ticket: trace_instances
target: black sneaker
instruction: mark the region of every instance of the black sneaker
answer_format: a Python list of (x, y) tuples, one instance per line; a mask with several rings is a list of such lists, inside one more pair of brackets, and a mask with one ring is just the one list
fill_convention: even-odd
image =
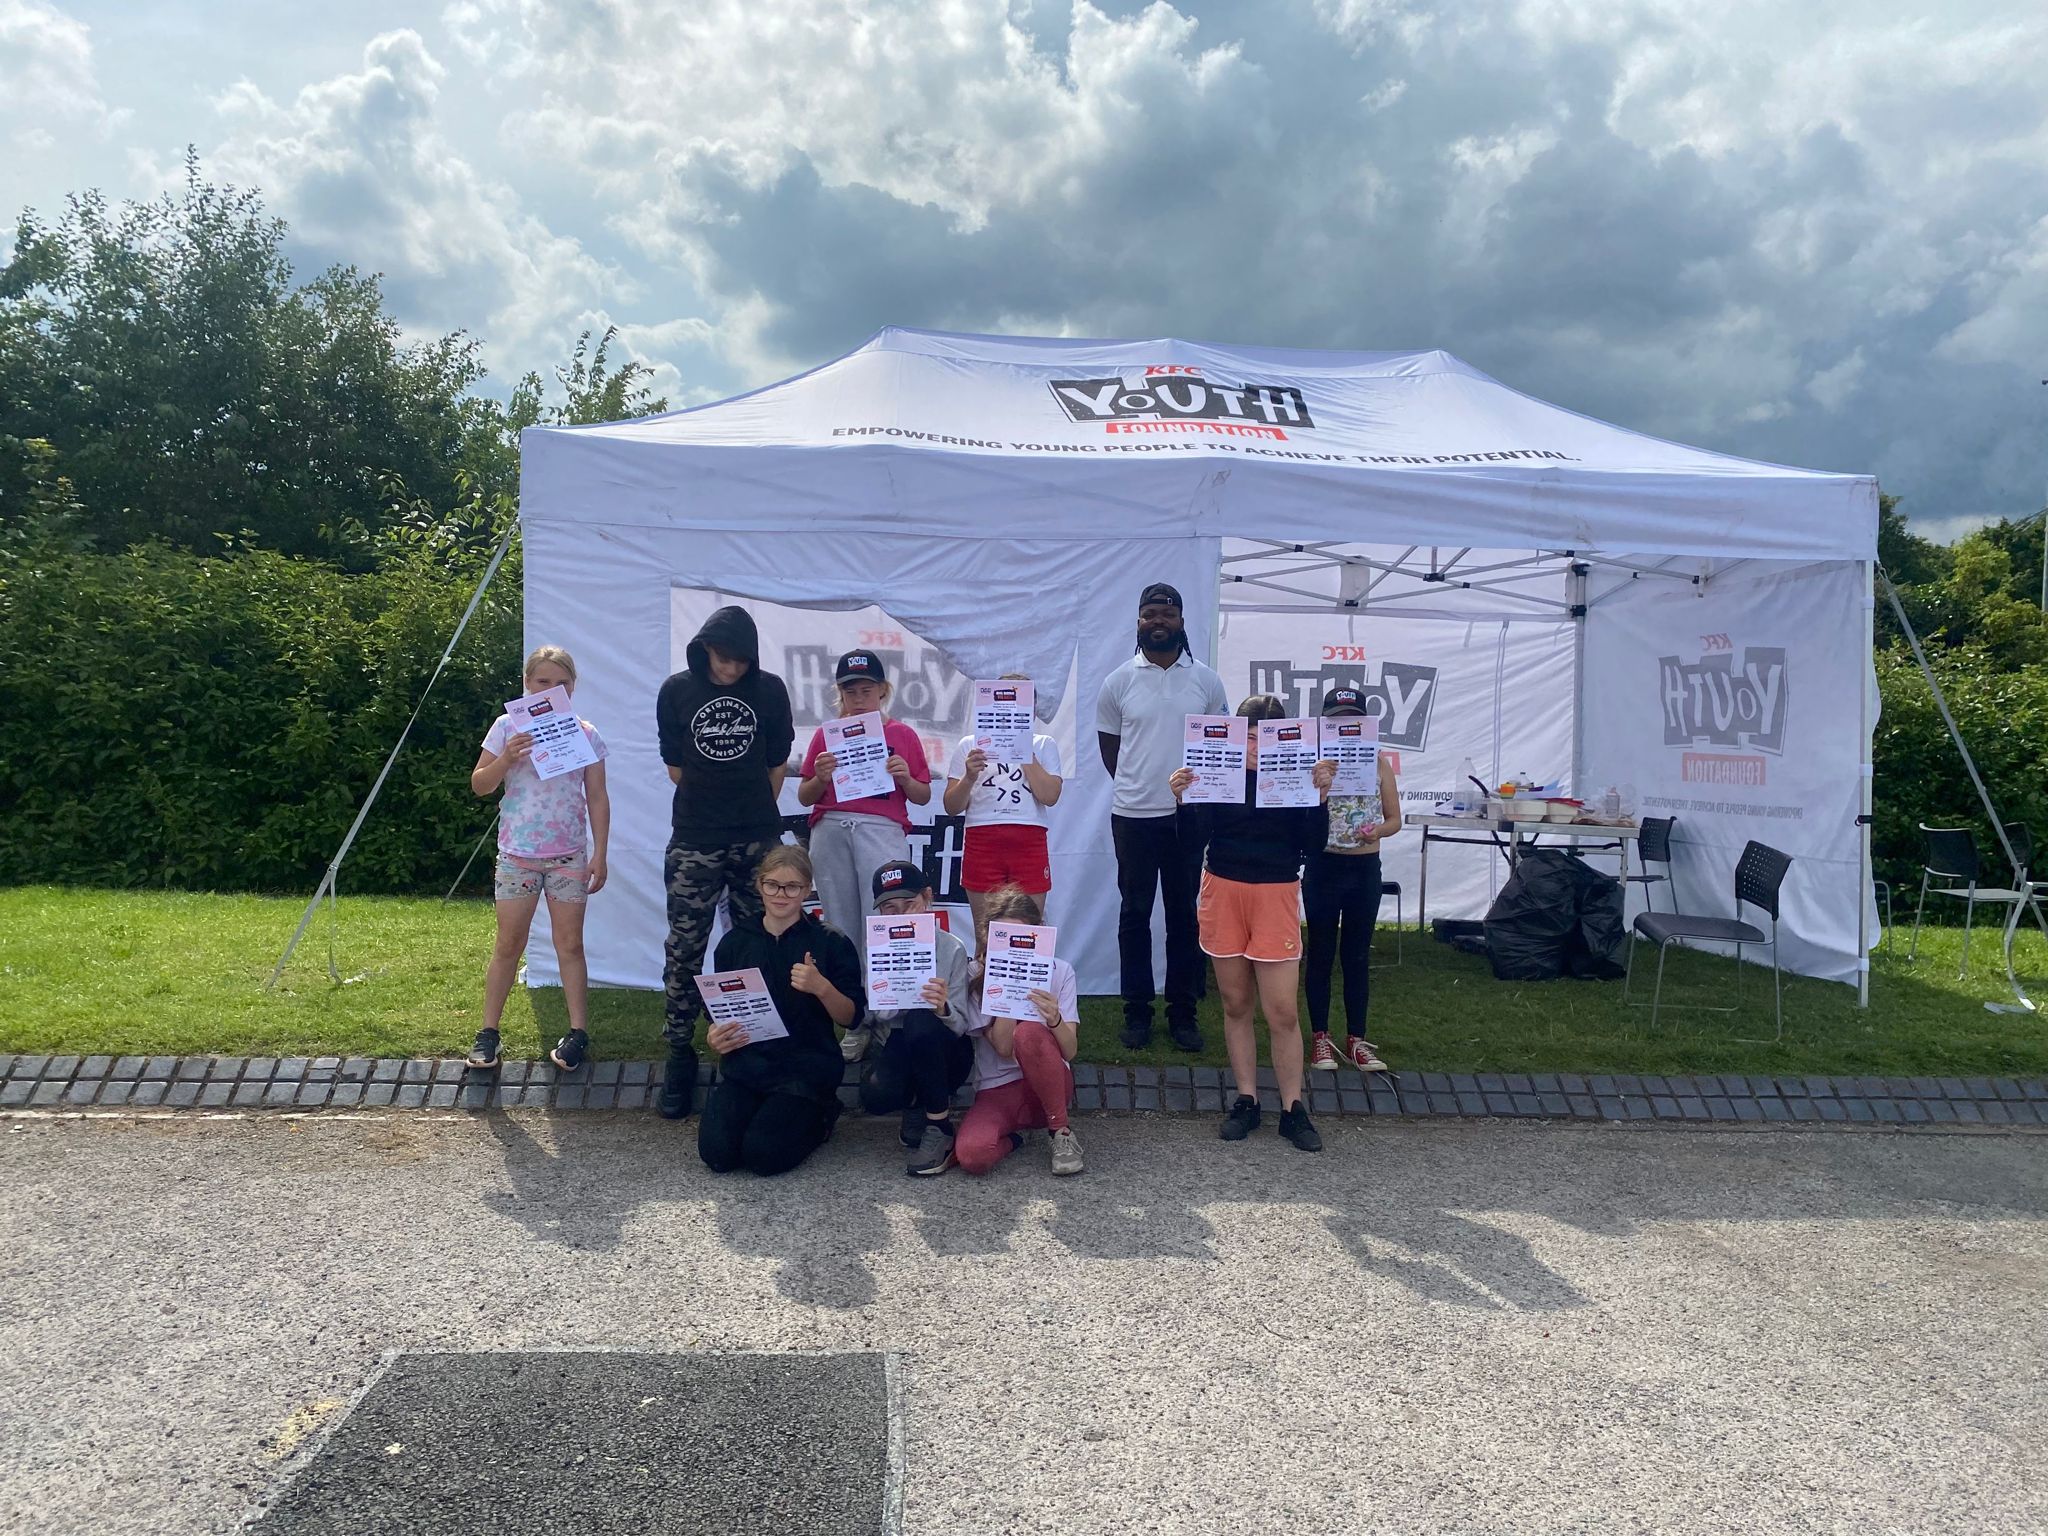
[(691, 1114), (692, 1102), (698, 1076), (698, 1059), (693, 1049), (686, 1047), (679, 1049), (671, 1047), (664, 1069), (662, 1085), (657, 1100), (658, 1112), (663, 1119), (679, 1119)]
[(467, 1059), (467, 1067), (477, 1071), (494, 1071), (499, 1067), (500, 1033), (497, 1028), (485, 1028), (478, 1031), (471, 1051)]
[(1127, 1017), (1120, 1033), (1120, 1041), (1127, 1049), (1140, 1050), (1148, 1048), (1151, 1042), (1152, 1025), (1149, 1016), (1142, 1018)]
[(1222, 1140), (1237, 1141), (1244, 1139), (1260, 1125), (1261, 1113), (1258, 1103), (1253, 1097), (1241, 1094), (1236, 1098), (1221, 1127), (1219, 1134)]
[(587, 1031), (573, 1029), (562, 1037), (550, 1055), (550, 1060), (563, 1073), (572, 1073), (583, 1065), (590, 1051)]
[(1312, 1125), (1304, 1105), (1299, 1099), (1280, 1115), (1278, 1133), (1299, 1150), (1306, 1152), (1319, 1152), (1323, 1144), (1319, 1134)]
[(899, 1130), (899, 1140), (906, 1149), (916, 1149), (922, 1139), (927, 1119), (925, 1111), (919, 1105), (913, 1104), (902, 1111)]
[(1192, 1019), (1169, 1023), (1169, 1037), (1175, 1048), (1184, 1052), (1194, 1053), (1202, 1050), (1204, 1043), (1202, 1034), (1197, 1024)]

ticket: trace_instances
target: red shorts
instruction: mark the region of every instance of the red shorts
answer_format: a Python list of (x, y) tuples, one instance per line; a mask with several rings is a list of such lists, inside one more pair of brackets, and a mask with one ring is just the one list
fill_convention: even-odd
[(1043, 826), (1011, 823), (970, 827), (965, 832), (961, 876), (962, 886), (971, 893), (983, 894), (1012, 883), (1029, 894), (1042, 895), (1048, 892), (1051, 884), (1047, 831)]
[(1246, 958), (1256, 961), (1284, 961), (1300, 959), (1301, 921), (1298, 882), (1257, 884), (1235, 881), (1204, 871), (1198, 899), (1198, 939), (1204, 952), (1215, 958)]

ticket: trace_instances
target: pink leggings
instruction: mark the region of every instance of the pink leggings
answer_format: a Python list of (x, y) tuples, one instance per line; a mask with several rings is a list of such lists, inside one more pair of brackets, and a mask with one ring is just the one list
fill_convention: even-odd
[(960, 1125), (955, 1147), (957, 1164), (971, 1174), (987, 1174), (1012, 1148), (1011, 1133), (1040, 1128), (1057, 1129), (1067, 1125), (1067, 1107), (1072, 1095), (1072, 1073), (1052, 1032), (1036, 1019), (1018, 1022), (1014, 1036), (1015, 1057), (1024, 1074), (1023, 1078), (978, 1092)]

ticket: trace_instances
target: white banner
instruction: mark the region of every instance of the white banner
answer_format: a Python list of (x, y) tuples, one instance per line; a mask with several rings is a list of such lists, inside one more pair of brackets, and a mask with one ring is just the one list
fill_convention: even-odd
[[(1385, 879), (1402, 884), (1402, 914), (1413, 924), (1420, 899), (1420, 823), (1450, 794), (1464, 758), (1490, 783), (1512, 774), (1544, 779), (1568, 779), (1571, 770), (1573, 637), (1570, 624), (1445, 622), (1323, 613), (1225, 610), (1218, 666), (1233, 704), (1252, 693), (1274, 693), (1292, 715), (1314, 715), (1323, 690), (1343, 684), (1360, 688), (1379, 727), (1379, 749), (1396, 771), (1406, 827), (1381, 848)], [(1427, 908), (1432, 917), (1482, 917), (1506, 871), (1493, 847), (1431, 843)], [(1397, 908), (1391, 895), (1383, 907), (1383, 920), (1392, 923)]]
[(1588, 624), (1586, 663), (1587, 789), (1596, 795), (1611, 784), (1633, 793), (1637, 815), (1675, 818), (1673, 881), (1682, 911), (1733, 916), (1733, 870), (1746, 843), (1754, 838), (1795, 858), (1783, 889), (1784, 965), (1806, 973), (1852, 982), (1856, 974), (1861, 850), (1856, 823), (1869, 738), (1863, 734), (1862, 704), (1872, 676), (1862, 654), (1862, 575), (1859, 566), (1844, 562), (1763, 577), (1721, 576), (1699, 587), (1662, 582), (1634, 582), (1594, 602)]

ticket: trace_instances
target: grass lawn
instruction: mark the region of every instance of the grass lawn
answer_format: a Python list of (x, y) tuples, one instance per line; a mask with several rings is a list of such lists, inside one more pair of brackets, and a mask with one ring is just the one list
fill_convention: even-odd
[[(344, 897), (337, 957), (344, 984), (329, 981), (324, 912), (274, 993), (261, 987), (303, 909), (298, 899), (20, 887), (0, 890), (0, 1050), (15, 1052), (412, 1056), (463, 1055), (477, 1026), (482, 974), (494, 921), (488, 903)], [(1484, 963), (1406, 931), (1402, 963), (1374, 970), (1372, 1037), (1393, 1066), (1411, 1069), (2048, 1076), (2048, 1032), (2040, 1018), (1988, 1014), (1982, 1002), (2006, 997), (1994, 932), (1977, 934), (1968, 982), (1957, 982), (1961, 930), (1924, 930), (1918, 965), (1905, 964), (1903, 934), (1875, 957), (1871, 1009), (1858, 1013), (1849, 987), (1790, 977), (1782, 1046), (1734, 1038), (1769, 1032), (1768, 974), (1749, 971), (1742, 1015), (1664, 1012), (1653, 1035), (1646, 1010), (1623, 1009), (1621, 983), (1497, 983)], [(661, 1055), (657, 994), (601, 989), (592, 995), (592, 1036), (602, 1056), (646, 1060)], [(516, 988), (503, 1027), (508, 1057), (539, 1057), (565, 1027), (559, 990)], [(1108, 1063), (1189, 1061), (1163, 1043), (1137, 1054), (1120, 1047), (1115, 998), (1083, 1001), (1082, 1059)], [(1666, 998), (1726, 988), (1734, 971), (1724, 958), (1686, 954), (1671, 961)], [(2048, 947), (2030, 925), (2019, 943), (2023, 976), (2048, 977)], [(1204, 1005), (1205, 1062), (1223, 1062), (1214, 993)], [(1393, 930), (1382, 926), (1375, 953), (1391, 962)]]

